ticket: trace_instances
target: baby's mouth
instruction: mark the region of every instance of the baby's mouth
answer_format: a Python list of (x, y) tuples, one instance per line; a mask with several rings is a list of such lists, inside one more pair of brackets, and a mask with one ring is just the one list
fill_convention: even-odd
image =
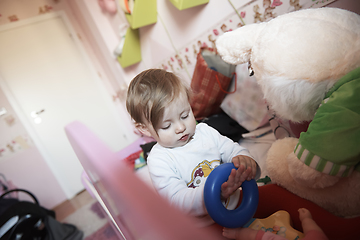
[(178, 140), (183, 141), (187, 141), (189, 137), (189, 134), (187, 134), (183, 136)]

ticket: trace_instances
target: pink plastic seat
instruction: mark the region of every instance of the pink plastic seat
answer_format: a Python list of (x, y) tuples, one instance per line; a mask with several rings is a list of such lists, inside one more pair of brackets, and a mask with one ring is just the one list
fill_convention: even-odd
[[(142, 150), (140, 145), (144, 144), (148, 142), (153, 141), (153, 139), (148, 137), (143, 137), (138, 139), (126, 147), (121, 150), (117, 152), (114, 153), (117, 157), (118, 161), (122, 161), (130, 155), (139, 151)], [(84, 171), (81, 176), (81, 179), (82, 183), (85, 188), (90, 194), (94, 199), (97, 199), (98, 197), (94, 191), (93, 187), (91, 183), (90, 179), (85, 170)], [(102, 159), (99, 159), (100, 162), (102, 162)]]
[(154, 191), (135, 175), (134, 171), (124, 162), (119, 154), (112, 152), (96, 135), (80, 122), (76, 121), (66, 125), (65, 130), (68, 138), (79, 160), (83, 166), (87, 174), (99, 197), (107, 211), (117, 232), (119, 239), (151, 239), (162, 240), (206, 239), (210, 240), (215, 239), (223, 239), (217, 229), (208, 228), (204, 229), (195, 227), (197, 223), (194, 218), (185, 215), (178, 210), (170, 206), (168, 202), (162, 198)]

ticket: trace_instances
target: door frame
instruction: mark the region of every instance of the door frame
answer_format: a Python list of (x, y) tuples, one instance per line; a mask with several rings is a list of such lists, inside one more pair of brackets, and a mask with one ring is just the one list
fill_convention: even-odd
[[(78, 40), (77, 34), (64, 11), (59, 11), (57, 12), (53, 12), (11, 23), (0, 26), (0, 32), (19, 27), (51, 19), (60, 17), (64, 23), (67, 29), (72, 36), (76, 46), (81, 54), (85, 64), (89, 69), (95, 83), (97, 85), (101, 95), (113, 114), (113, 117), (121, 124), (125, 120), (122, 120), (119, 112), (111, 101), (111, 98), (104, 85), (99, 77), (95, 68), (86, 52), (84, 47), (79, 39)], [(33, 127), (15, 96), (11, 91), (7, 84), (6, 80), (2, 77), (0, 72), (0, 86), (9, 102), (32, 140), (52, 172), (68, 199), (72, 198), (73, 194), (68, 191), (61, 179), (63, 177), (54, 170), (54, 164), (51, 160), (50, 154), (42, 142), (35, 128)], [(122, 127), (124, 136), (130, 141), (135, 140), (133, 135), (126, 128)]]

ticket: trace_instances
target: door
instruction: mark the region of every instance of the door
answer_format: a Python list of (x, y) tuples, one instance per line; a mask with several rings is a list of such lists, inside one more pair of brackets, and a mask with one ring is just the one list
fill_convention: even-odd
[(101, 138), (115, 151), (119, 150), (133, 140), (133, 134), (123, 126), (121, 118), (125, 118), (111, 102), (110, 95), (106, 93), (105, 88), (96, 74), (77, 39), (66, 17), (65, 13), (52, 13), (0, 27), (0, 84), (23, 123), (58, 180), (68, 198), (70, 198), (83, 189), (80, 179), (82, 168), (67, 139), (64, 130), (65, 125), (75, 120), (83, 122)]

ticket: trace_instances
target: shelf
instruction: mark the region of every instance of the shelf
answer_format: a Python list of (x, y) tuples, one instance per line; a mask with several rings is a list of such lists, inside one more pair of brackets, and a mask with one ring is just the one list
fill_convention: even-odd
[(193, 7), (200, 5), (205, 4), (209, 2), (209, 0), (170, 0), (170, 1), (174, 6), (180, 10), (182, 10)]
[(140, 62), (142, 58), (141, 57), (141, 50), (139, 34), (139, 30), (137, 29), (128, 28), (125, 36), (125, 40), (121, 56), (118, 56), (117, 60), (123, 68), (127, 67), (136, 63)]
[(157, 22), (157, 4), (156, 0), (136, 0), (134, 1), (134, 5), (133, 12), (130, 14), (126, 13), (125, 15), (131, 27), (131, 28), (136, 29), (140, 27), (141, 27), (152, 24)]

